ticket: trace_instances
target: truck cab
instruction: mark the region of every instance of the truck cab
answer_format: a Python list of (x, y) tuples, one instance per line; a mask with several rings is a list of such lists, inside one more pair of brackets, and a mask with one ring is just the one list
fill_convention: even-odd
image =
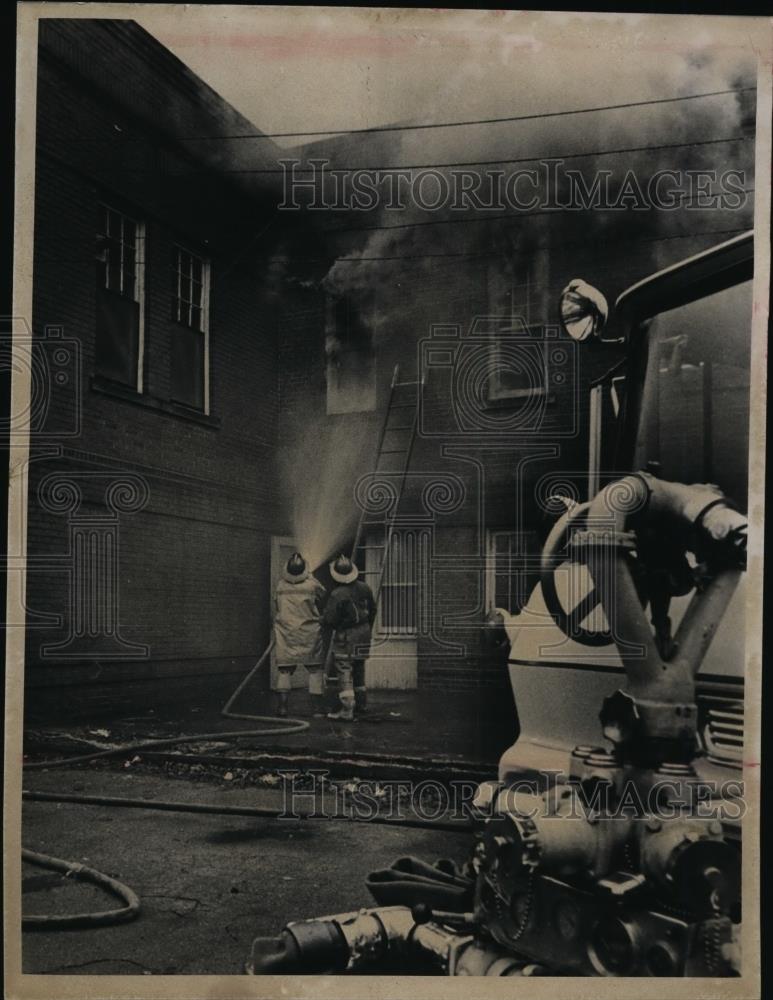
[[(633, 284), (617, 300), (609, 329), (602, 338), (625, 344), (625, 357), (591, 387), (587, 496), (590, 501), (604, 486), (639, 470), (671, 482), (715, 484), (744, 515), (748, 510), (753, 240), (748, 232)], [(567, 559), (535, 587), (521, 612), (505, 620), (511, 646), (508, 668), (521, 722), (520, 736), (500, 759), (499, 779), (507, 784), (527, 773), (566, 769), (567, 754), (580, 744), (599, 744), (599, 705), (625, 682), (625, 671), (601, 605), (588, 599), (594, 583), (583, 562)], [(701, 779), (718, 782), (740, 776), (743, 745), (745, 640), (745, 588), (742, 576), (696, 677), (699, 752), (694, 764)], [(677, 630), (701, 570), (693, 554), (687, 552), (688, 566), (674, 568), (684, 579), (671, 582), (667, 610), (670, 628)], [(574, 631), (561, 630), (556, 600), (567, 612), (578, 608)], [(657, 617), (653, 599), (646, 612)], [(581, 326), (583, 338), (590, 325)]]

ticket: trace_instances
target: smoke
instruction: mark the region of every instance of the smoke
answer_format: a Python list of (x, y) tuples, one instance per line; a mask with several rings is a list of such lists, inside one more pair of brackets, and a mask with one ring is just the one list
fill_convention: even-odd
[[(402, 211), (380, 206), (369, 212), (352, 213), (351, 224), (365, 230), (338, 237), (341, 251), (321, 283), (326, 291), (364, 305), (368, 296), (376, 300), (370, 322), (376, 344), (392, 328), (410, 320), (416, 303), (406, 289), (426, 286), (453, 267), (458, 282), (478, 281), (484, 271), (490, 290), (530, 281), (530, 293), (540, 303), (555, 303), (562, 278), (539, 289), (536, 280), (550, 281), (549, 266), (541, 274), (527, 273), (539, 253), (574, 244), (600, 247), (651, 240), (654, 262), (660, 266), (660, 254), (682, 255), (663, 238), (750, 226), (753, 195), (742, 212), (731, 208), (696, 211), (694, 201), (687, 197), (677, 210), (601, 210), (525, 215), (476, 223), (475, 216), (504, 214), (477, 209), (425, 211), (409, 196)], [(742, 171), (747, 189), (753, 186), (754, 93), (748, 92), (590, 114), (495, 124), (346, 137), (316, 145), (303, 156), (330, 155), (333, 168), (411, 165), (567, 157), (564, 166), (580, 171), (589, 189), (598, 172), (609, 171), (613, 195), (628, 174), (643, 188), (657, 171)], [(551, 72), (540, 46), (522, 35), (503, 35), (491, 58), (502, 62), (501, 91), (511, 90), (511, 104), (492, 91), (490, 74), (484, 78), (479, 61), (463, 60), (444, 86), (421, 100), (421, 121), (448, 121), (450, 108), (464, 96), (465, 119), (472, 104), (483, 118), (534, 112), (508, 76), (507, 68), (514, 62), (521, 64), (516, 78), (524, 80), (524, 62), (535, 69), (527, 95), (547, 111), (622, 102), (610, 78), (606, 87), (588, 84), (587, 68), (580, 70), (576, 91), (567, 76)], [(703, 49), (697, 40), (695, 49), (642, 63), (634, 101), (663, 99), (754, 86), (754, 65), (744, 54)], [(535, 167), (535, 162), (472, 167), (484, 177), (483, 192), (493, 171)], [(571, 192), (562, 173), (554, 196), (571, 200)], [(606, 156), (602, 151), (643, 146), (666, 147)], [(713, 144), (705, 141), (736, 136), (743, 141)], [(469, 96), (477, 84), (482, 94), (474, 101)], [(439, 172), (450, 179), (451, 168), (439, 167)], [(575, 156), (584, 151), (596, 151), (599, 155)]]

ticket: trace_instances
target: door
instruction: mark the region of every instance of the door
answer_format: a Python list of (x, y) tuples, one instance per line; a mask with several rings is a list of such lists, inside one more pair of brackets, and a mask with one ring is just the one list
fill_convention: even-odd
[[(271, 601), (273, 602), (276, 587), (289, 557), (297, 550), (297, 546), (293, 538), (289, 536), (271, 536), (271, 563), (270, 567), (271, 587)], [(302, 688), (308, 686), (307, 671), (302, 667), (297, 667), (291, 678), (291, 688)], [(271, 660), (270, 680), (272, 690), (276, 690), (277, 676), (277, 670), (274, 652), (272, 649)]]

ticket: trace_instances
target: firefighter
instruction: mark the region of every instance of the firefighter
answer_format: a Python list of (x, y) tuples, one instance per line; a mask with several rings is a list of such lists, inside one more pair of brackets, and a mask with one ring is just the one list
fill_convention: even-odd
[(274, 606), (275, 659), (278, 671), (277, 690), (278, 701), (277, 714), (281, 717), (287, 716), (291, 677), (298, 665), (305, 666), (308, 672), (312, 713), (321, 714), (323, 699), (323, 677), (324, 647), (322, 633), (322, 617), (327, 593), (324, 587), (308, 570), (306, 562), (299, 552), (294, 552), (289, 558), (276, 588)]
[(329, 566), (332, 578), (339, 585), (331, 591), (324, 612), (324, 623), (332, 632), (332, 652), (339, 681), (339, 697), (341, 704), (339, 711), (328, 713), (328, 718), (353, 721), (355, 710), (360, 714), (366, 711), (365, 661), (368, 655), (373, 625), (376, 615), (376, 603), (371, 589), (367, 583), (358, 579), (359, 570), (345, 555), (339, 555)]

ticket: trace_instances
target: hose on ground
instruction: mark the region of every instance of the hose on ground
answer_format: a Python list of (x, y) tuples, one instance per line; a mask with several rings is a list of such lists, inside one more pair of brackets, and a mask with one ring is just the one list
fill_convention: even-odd
[[(296, 719), (285, 719), (277, 726), (275, 717), (230, 713), (230, 707), (268, 657), (274, 645), (273, 639), (253, 668), (236, 689), (221, 711), (222, 716), (270, 724), (269, 728), (245, 729), (145, 740), (84, 754), (47, 761), (23, 762), (24, 770), (40, 770), (75, 764), (160, 747), (207, 740), (229, 740), (244, 737), (260, 737), (300, 732), (310, 728), (307, 721)], [(116, 910), (66, 915), (30, 915), (22, 917), (22, 928), (53, 930), (111, 925), (133, 919), (139, 914), (140, 900), (130, 888), (102, 873), (76, 862), (68, 861), (22, 848), (22, 859), (32, 864), (73, 875), (103, 887), (125, 901), (127, 906)], [(22, 797), (28, 800), (47, 801), (82, 801), (88, 803), (97, 798), (93, 796), (45, 797), (45, 793), (23, 792)], [(146, 802), (145, 808), (166, 808), (178, 811), (215, 812), (213, 808), (183, 809), (184, 803)], [(105, 797), (100, 804), (115, 805), (127, 805), (123, 800)], [(275, 815), (276, 811), (261, 812), (258, 807), (253, 807), (252, 815)], [(137, 800), (134, 804), (139, 805), (144, 800)]]
[(103, 911), (78, 913), (66, 915), (26, 915), (22, 917), (22, 928), (29, 930), (57, 930), (106, 926), (133, 920), (138, 916), (140, 909), (140, 900), (131, 888), (107, 875), (80, 863), (61, 859), (22, 848), (22, 860), (36, 866), (63, 873), (67, 877), (71, 876), (79, 880), (87, 881), (118, 897), (126, 904), (121, 908)]
[[(294, 733), (303, 731), (309, 727), (308, 721), (293, 719), (284, 719), (281, 726), (263, 729), (246, 729), (227, 731), (200, 733), (195, 735), (179, 736), (140, 741), (89, 753), (47, 761), (24, 762), (23, 767), (26, 770), (44, 769), (86, 762), (102, 758), (137, 752), (142, 750), (185, 743), (208, 741), (227, 741), (233, 739), (248, 737), (261, 737), (270, 735)], [(276, 721), (272, 716), (250, 716), (256, 720), (271, 722)]]
[(365, 822), (378, 825), (427, 829), (449, 832), (470, 832), (473, 828), (471, 824), (465, 821), (426, 820), (408, 817), (369, 816), (313, 814), (288, 814), (286, 810), (274, 807), (224, 805), (123, 797), (23, 790), (22, 799), (26, 801), (49, 802), (60, 802), (115, 807), (153, 809), (164, 811), (259, 817), (313, 820), (345, 819), (350, 822)]
[(270, 724), (269, 728), (247, 729), (202, 733), (194, 735), (169, 737), (135, 742), (89, 753), (48, 761), (24, 762), (23, 767), (28, 770), (43, 769), (87, 762), (107, 757), (136, 752), (149, 749), (186, 743), (205, 741), (226, 741), (239, 738), (284, 735), (307, 730), (310, 725), (308, 721), (293, 718), (283, 719), (277, 725), (277, 719), (273, 716), (237, 714), (230, 711), (232, 705), (270, 655), (275, 643), (272, 640), (254, 666), (232, 694), (221, 710), (221, 715), (227, 718), (243, 719)]

